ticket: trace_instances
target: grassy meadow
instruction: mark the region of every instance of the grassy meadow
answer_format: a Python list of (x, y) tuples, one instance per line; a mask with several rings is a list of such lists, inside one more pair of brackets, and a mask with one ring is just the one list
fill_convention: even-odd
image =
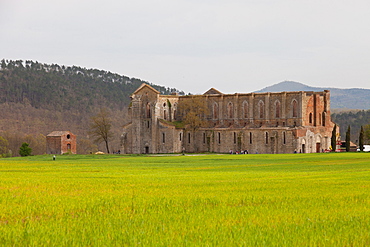
[(121, 155), (83, 156), (76, 155), (58, 156), (54, 162), (51, 156), (41, 156), (0, 159), (0, 246), (370, 246), (370, 153), (330, 153), (326, 154), (296, 154), (274, 155), (252, 154), (244, 155), (156, 156), (125, 156)]

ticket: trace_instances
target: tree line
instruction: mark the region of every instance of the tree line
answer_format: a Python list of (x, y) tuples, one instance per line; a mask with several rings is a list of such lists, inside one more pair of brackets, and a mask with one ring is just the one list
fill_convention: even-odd
[[(359, 143), (359, 139), (361, 128), (362, 126), (366, 134), (370, 124), (370, 110), (361, 110), (359, 111), (349, 111), (337, 113), (333, 113), (331, 116), (333, 122), (339, 126), (340, 135), (343, 141), (346, 136), (348, 131), (348, 127), (350, 126), (350, 141), (358, 145)], [(366, 144), (370, 144), (370, 139), (365, 135), (364, 140)]]

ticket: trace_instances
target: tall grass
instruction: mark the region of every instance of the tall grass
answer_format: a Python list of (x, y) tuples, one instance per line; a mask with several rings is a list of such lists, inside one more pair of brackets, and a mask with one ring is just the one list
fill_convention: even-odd
[(235, 155), (178, 156), (174, 157), (120, 156), (58, 156), (56, 162), (49, 156), (39, 156), (23, 158), (0, 159), (0, 245), (7, 246), (214, 246), (370, 246), (370, 155), (362, 153), (340, 154)]

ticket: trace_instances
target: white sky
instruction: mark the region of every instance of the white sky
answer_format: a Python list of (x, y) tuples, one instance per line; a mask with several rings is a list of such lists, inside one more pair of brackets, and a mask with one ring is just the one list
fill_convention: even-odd
[(111, 71), (119, 74), (137, 78), (168, 87), (173, 87), (187, 92), (202, 93), (213, 87), (225, 93), (252, 92), (288, 79), (312, 86), (348, 88), (370, 88), (370, 1), (366, 0), (232, 0), (108, 0), (102, 1), (94, 0), (64, 1), (42, 0), (0, 0), (0, 58), (29, 60), (64, 65), (74, 65)]

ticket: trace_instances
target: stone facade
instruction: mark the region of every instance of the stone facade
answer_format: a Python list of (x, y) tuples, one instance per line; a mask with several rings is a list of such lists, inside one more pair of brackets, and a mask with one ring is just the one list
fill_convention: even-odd
[(54, 131), (52, 132), (46, 136), (46, 146), (47, 148), (46, 153), (49, 154), (63, 154), (69, 152), (73, 153), (71, 154), (76, 154), (77, 143), (76, 136), (69, 131)]
[[(235, 151), (246, 150), (250, 153), (291, 153), (296, 152), (309, 153), (322, 152), (330, 147), (331, 132), (334, 126), (330, 118), (330, 92), (326, 90), (322, 92), (306, 92), (256, 93), (246, 93), (224, 94), (213, 88), (202, 95), (192, 96), (162, 95), (149, 85), (143, 84), (132, 94), (129, 110), (131, 122), (123, 127), (123, 133), (121, 137), (121, 152), (137, 154), (144, 153), (179, 153), (183, 151), (188, 152), (205, 152), (226, 153), (231, 150)], [(180, 106), (188, 101), (192, 101), (196, 97), (200, 97), (206, 102), (209, 112), (203, 119), (208, 127), (193, 129), (176, 127), (175, 121), (181, 121), (183, 117), (178, 110)]]

